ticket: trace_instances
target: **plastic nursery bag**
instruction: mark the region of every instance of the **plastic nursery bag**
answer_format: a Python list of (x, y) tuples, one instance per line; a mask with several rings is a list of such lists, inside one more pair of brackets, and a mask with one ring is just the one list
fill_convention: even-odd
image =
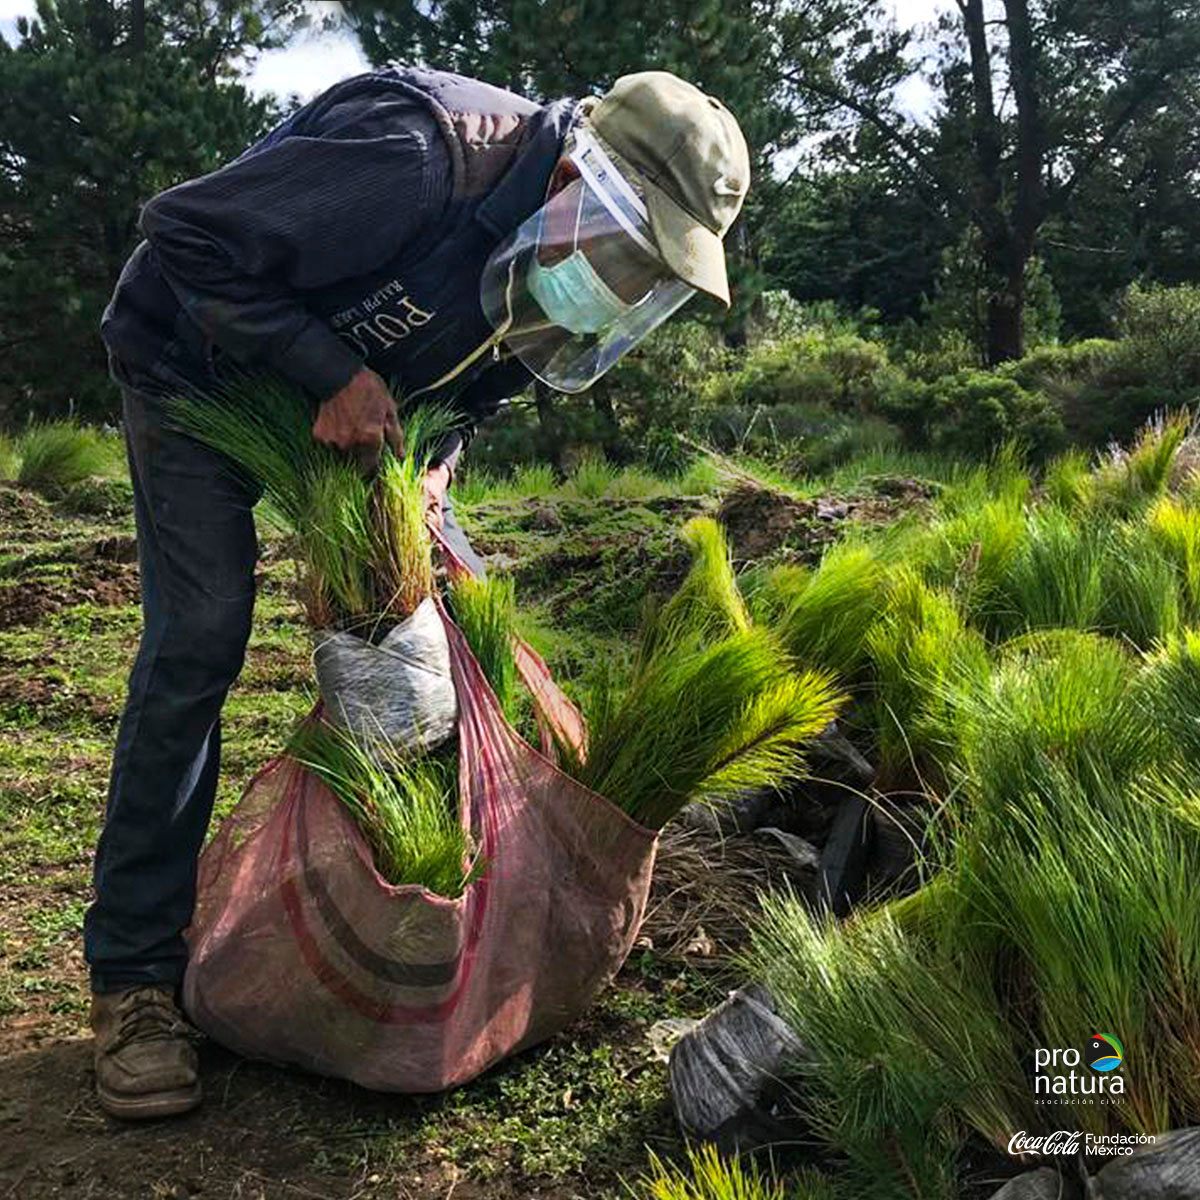
[(327, 718), (369, 741), (378, 738), (402, 749), (432, 749), (454, 735), (457, 701), (451, 673), (449, 643), (435, 601), (427, 597), (405, 621), (395, 627), (376, 645), (351, 632), (323, 631), (317, 635), (314, 658), (319, 690)]

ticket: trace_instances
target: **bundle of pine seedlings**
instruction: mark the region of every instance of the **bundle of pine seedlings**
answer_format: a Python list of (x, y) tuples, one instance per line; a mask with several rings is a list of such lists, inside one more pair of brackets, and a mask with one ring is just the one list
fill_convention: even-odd
[[(811, 913), (797, 898), (769, 899), (746, 966), (768, 985), (806, 1049), (792, 1082), (813, 1129), (839, 1164), (841, 1195), (951, 1200), (961, 1194), (958, 1171), (969, 1136), (982, 1136), (1004, 1155), (1011, 1132), (1078, 1128), (1096, 1134), (1156, 1134), (1200, 1120), (1200, 1026), (1194, 1001), (1200, 980), (1200, 793), (1194, 782), (1200, 754), (1193, 714), (1200, 694), (1200, 636), (1185, 634), (1148, 656), (1098, 634), (1066, 629), (1027, 634), (996, 649), (994, 670), (958, 695), (952, 717), (957, 770), (926, 868), (931, 879), (914, 895), (855, 913), (843, 923)], [(1115, 1072), (1044, 1066), (1037, 1050), (1077, 1050), (1087, 1031), (1111, 1030), (1131, 1051)]]
[(735, 579), (725, 535), (715, 521), (697, 518), (684, 529), (693, 553), (693, 565), (676, 594), (657, 611), (647, 615), (635, 663), (626, 678), (604, 680), (585, 707), (589, 731), (586, 754), (564, 744), (559, 751), (566, 770), (648, 828), (660, 829), (692, 800), (720, 801), (796, 777), (803, 770), (805, 745), (832, 721), (840, 700), (828, 676), (818, 671), (799, 671), (774, 634), (753, 625)]
[[(375, 642), (408, 617), (434, 590), (432, 546), (426, 523), (422, 482), (430, 453), (452, 423), (448, 413), (438, 409), (418, 409), (405, 416), (403, 455), (384, 449), (375, 478), (366, 479), (356, 463), (312, 439), (312, 409), (304, 394), (276, 379), (246, 379), (216, 395), (177, 401), (174, 420), (186, 432), (221, 453), (257, 486), (290, 536), (300, 575), (300, 592), (308, 620), (316, 630), (343, 630)], [(401, 750), (368, 729), (346, 730), (317, 716), (303, 721), (288, 750), (293, 757), (322, 779), (356, 819), (372, 851), (379, 873), (391, 884), (419, 884), (443, 896), (458, 896), (479, 868), (458, 815), (456, 747), (452, 742), (435, 751)]]
[(350, 457), (312, 438), (312, 404), (302, 392), (276, 377), (255, 376), (233, 383), (213, 395), (176, 400), (172, 418), (183, 431), (226, 456), (263, 495), (271, 511), (290, 535), (300, 571), (300, 592), (308, 620), (315, 629), (350, 630), (375, 641), (408, 616), (433, 592), (432, 546), (424, 514), (423, 479), (431, 452), (453, 426), (454, 416), (442, 407), (422, 406), (405, 414), (403, 454), (384, 448), (375, 477), (369, 479)]

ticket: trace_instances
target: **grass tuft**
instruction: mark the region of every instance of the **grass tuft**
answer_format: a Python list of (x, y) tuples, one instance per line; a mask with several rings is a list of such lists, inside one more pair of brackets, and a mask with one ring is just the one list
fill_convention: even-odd
[(315, 626), (385, 631), (388, 624), (406, 618), (432, 590), (431, 541), (425, 524), (422, 479), (430, 453), (453, 425), (454, 417), (444, 409), (426, 406), (404, 415), (404, 453), (398, 457), (385, 448), (375, 480), (368, 482), (345, 455), (312, 439), (310, 402), (300, 390), (274, 377), (258, 377), (239, 381), (213, 396), (176, 399), (172, 416), (181, 429), (231, 459), (231, 465), (260, 486), (280, 521), (294, 537), (302, 574), (301, 591), (310, 623)]
[(873, 548), (843, 542), (827, 552), (817, 569), (803, 579), (801, 589), (789, 599), (779, 618), (777, 628), (787, 647), (799, 662), (836, 673), (845, 679), (854, 677), (866, 661), (868, 634), (877, 617), (888, 574)]
[(765, 630), (752, 629), (709, 646), (686, 643), (669, 649), (638, 669), (623, 691), (614, 691), (611, 684), (589, 705), (589, 747), (586, 762), (568, 761), (575, 777), (621, 806), (634, 819), (647, 827), (662, 828), (689, 800), (725, 798), (748, 789), (773, 786), (802, 769), (804, 745), (834, 718), (839, 699), (828, 677), (811, 672), (796, 675), (778, 642)]
[(479, 873), (482, 863), (467, 866), (471, 851), (470, 840), (459, 819), (457, 773), (454, 760), (427, 754), (402, 754), (368, 732), (356, 733), (309, 719), (298, 729), (287, 752), (324, 781), (355, 819), (370, 846), (379, 874), (393, 885), (416, 884), (444, 897), (456, 898)]
[(628, 1189), (630, 1195), (645, 1200), (786, 1200), (821, 1200), (832, 1197), (833, 1193), (814, 1173), (806, 1172), (800, 1180), (790, 1181), (786, 1195), (783, 1183), (769, 1179), (756, 1165), (738, 1158), (722, 1159), (715, 1147), (710, 1144), (688, 1149), (686, 1165), (680, 1166), (664, 1163), (655, 1153), (650, 1156), (650, 1173), (640, 1179), (637, 1186)]
[(450, 602), (455, 622), (463, 634), (509, 721), (515, 719), (518, 694), (516, 669), (513, 646), (516, 624), (515, 588), (511, 578), (496, 576), (480, 578), (463, 573), (453, 576), (450, 586)]
[(20, 435), (16, 442), (16, 450), (20, 460), (14, 477), (19, 485), (58, 495), (93, 476), (102, 475), (112, 470), (115, 453), (110, 441), (97, 430), (67, 420), (34, 425)]
[(662, 607), (647, 614), (643, 627), (640, 652), (642, 661), (647, 662), (657, 654), (688, 640), (710, 643), (749, 629), (750, 619), (746, 604), (739, 590), (725, 533), (719, 524), (711, 518), (695, 518), (683, 528), (682, 537), (692, 550), (692, 564), (681, 586)]

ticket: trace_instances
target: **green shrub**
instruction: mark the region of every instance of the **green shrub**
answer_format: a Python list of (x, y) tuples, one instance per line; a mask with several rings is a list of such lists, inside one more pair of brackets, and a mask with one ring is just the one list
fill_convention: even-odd
[(630, 1195), (641, 1200), (821, 1200), (832, 1199), (833, 1192), (814, 1175), (790, 1187), (786, 1195), (781, 1182), (771, 1180), (754, 1165), (739, 1158), (722, 1159), (712, 1144), (688, 1150), (686, 1166), (667, 1165), (653, 1153), (650, 1158), (650, 1174), (638, 1181), (638, 1186), (630, 1189)]
[(774, 407), (786, 404), (805, 404), (834, 409), (868, 411), (875, 407), (892, 373), (885, 346), (852, 334), (813, 329), (783, 340), (762, 342), (752, 347), (736, 370), (710, 376), (703, 399), (712, 406), (733, 405)]
[(1122, 356), (1126, 363), (1141, 368), (1148, 380), (1171, 392), (1200, 395), (1200, 284), (1187, 284), (1172, 286), (1135, 284), (1128, 289), (1122, 300), (1118, 315), (1118, 328), (1125, 343)]
[(963, 370), (980, 367), (979, 353), (969, 337), (961, 331), (924, 323), (918, 323), (909, 319), (897, 328), (892, 335), (892, 360), (909, 378), (924, 382), (931, 382)]
[(1093, 338), (1063, 345), (1044, 345), (1032, 351), (1020, 360), (1003, 365), (998, 371), (1027, 390), (1046, 392), (1052, 399), (1062, 400), (1077, 394), (1079, 385), (1098, 380), (1120, 351), (1119, 343), (1108, 339)]
[(911, 445), (979, 458), (987, 456), (1006, 442), (1019, 441), (1034, 459), (1043, 459), (1062, 446), (1065, 436), (1060, 415), (1047, 398), (1024, 389), (1016, 381), (1001, 374), (978, 370), (966, 370), (930, 383), (909, 379), (895, 384), (882, 402), (881, 413), (900, 428)]
[(76, 484), (94, 476), (113, 472), (115, 453), (113, 442), (95, 429), (68, 421), (56, 421), (32, 426), (18, 437), (17, 446), (20, 461), (16, 474), (16, 483), (60, 496)]

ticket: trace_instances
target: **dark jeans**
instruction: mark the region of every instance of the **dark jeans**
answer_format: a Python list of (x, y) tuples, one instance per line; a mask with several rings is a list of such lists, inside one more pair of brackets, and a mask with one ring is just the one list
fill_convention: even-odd
[[(257, 543), (252, 510), (258, 496), (236, 480), (225, 458), (164, 427), (157, 401), (127, 387), (123, 389), (126, 438), (134, 496), (142, 590), (143, 630), (115, 748), (105, 820), (94, 864), (95, 899), (85, 918), (85, 950), (94, 991), (105, 992), (143, 983), (179, 983), (186, 964), (185, 930), (194, 908), (197, 859), (211, 816), (220, 763), (220, 713), (227, 692), (241, 669), (252, 620)], [(447, 506), (445, 534), (456, 551), (474, 567), (483, 568)]]

